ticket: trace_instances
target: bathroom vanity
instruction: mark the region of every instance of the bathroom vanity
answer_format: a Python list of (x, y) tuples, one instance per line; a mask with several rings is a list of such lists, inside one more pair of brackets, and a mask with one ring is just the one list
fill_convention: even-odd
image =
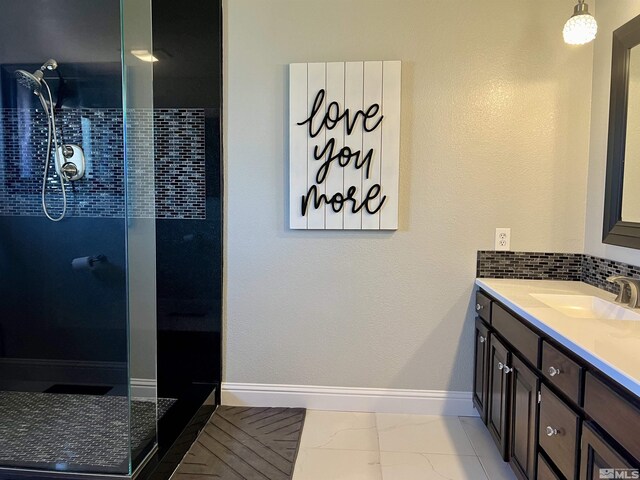
[(475, 360), (473, 401), (504, 459), (509, 462), (518, 479), (558, 479), (638, 478), (636, 470), (606, 472), (599, 469), (635, 469), (640, 467), (640, 319), (639, 310), (626, 309), (613, 303), (614, 295), (581, 282), (484, 278), (476, 280)]

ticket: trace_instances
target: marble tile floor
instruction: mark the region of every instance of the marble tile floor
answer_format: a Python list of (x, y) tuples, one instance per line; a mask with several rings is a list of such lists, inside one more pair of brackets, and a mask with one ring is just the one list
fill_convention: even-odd
[(514, 476), (508, 464), (501, 459), (488, 431), (479, 418), (465, 417), (337, 412), (308, 410), (294, 473), (293, 480), (429, 480), (433, 479), (468, 480), (515, 480)]

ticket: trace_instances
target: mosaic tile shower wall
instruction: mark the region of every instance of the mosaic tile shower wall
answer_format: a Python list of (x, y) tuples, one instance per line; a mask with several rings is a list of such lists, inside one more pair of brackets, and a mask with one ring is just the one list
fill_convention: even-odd
[[(205, 117), (203, 109), (159, 109), (153, 111), (153, 117), (147, 112), (130, 112), (127, 121), (136, 124), (136, 132), (154, 132), (155, 161), (154, 172), (155, 182), (144, 182), (145, 164), (154, 160), (140, 157), (128, 174), (138, 185), (155, 185), (155, 190), (142, 198), (155, 198), (155, 205), (133, 200), (134, 216), (154, 216), (165, 219), (206, 219), (205, 202)], [(84, 148), (87, 161), (87, 171), (85, 177), (67, 188), (69, 217), (123, 217), (125, 212), (123, 121), (122, 109), (63, 109), (56, 116), (59, 131), (63, 132), (62, 142), (79, 144)], [(42, 216), (41, 198), (42, 178), (46, 153), (47, 131), (46, 117), (41, 109), (2, 109), (0, 115), (0, 216)], [(47, 202), (53, 213), (61, 211), (62, 199), (59, 184), (48, 183)], [(135, 138), (129, 138), (128, 150), (130, 154), (136, 154)]]
[(503, 278), (545, 280), (566, 280), (581, 281), (610, 292), (617, 292), (617, 287), (606, 279), (611, 275), (620, 275), (640, 279), (640, 267), (620, 262), (582, 254), (527, 252), (478, 251), (476, 276), (480, 278)]
[(205, 109), (196, 110), (178, 109), (155, 110), (154, 128), (155, 142), (155, 154), (156, 210), (158, 218), (179, 218), (188, 219), (195, 218), (202, 219), (206, 218), (205, 152)]

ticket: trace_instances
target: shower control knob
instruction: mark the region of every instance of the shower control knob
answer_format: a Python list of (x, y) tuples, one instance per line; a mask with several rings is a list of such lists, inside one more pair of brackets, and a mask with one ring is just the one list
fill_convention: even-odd
[(63, 155), (66, 159), (73, 157), (74, 153), (74, 150), (72, 146), (68, 145), (64, 145), (62, 149)]
[(61, 170), (62, 173), (64, 177), (68, 180), (74, 177), (78, 174), (78, 169), (76, 165), (71, 162), (67, 162), (62, 165)]
[(86, 163), (84, 153), (80, 145), (72, 144), (65, 144), (57, 146), (55, 161), (56, 170), (60, 177), (67, 181), (76, 181), (80, 179), (85, 175)]

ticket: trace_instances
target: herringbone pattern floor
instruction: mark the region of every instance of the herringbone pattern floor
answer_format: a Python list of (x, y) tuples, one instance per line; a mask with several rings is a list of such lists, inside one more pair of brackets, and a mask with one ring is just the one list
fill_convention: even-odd
[(305, 409), (227, 407), (221, 406), (215, 412), (174, 474), (171, 480), (203, 480), (212, 479), (235, 480), (291, 480), (292, 474), (305, 416)]

